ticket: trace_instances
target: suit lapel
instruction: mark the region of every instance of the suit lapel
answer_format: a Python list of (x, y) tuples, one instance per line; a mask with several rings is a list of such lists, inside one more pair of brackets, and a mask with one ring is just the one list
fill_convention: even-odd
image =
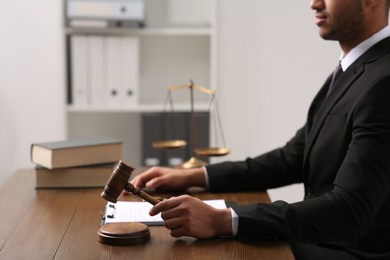
[(307, 143), (306, 147), (305, 158), (310, 151), (312, 146), (315, 141), (322, 126), (327, 116), (333, 107), (342, 97), (348, 90), (355, 80), (360, 76), (363, 71), (363, 66), (360, 66), (357, 70), (353, 70), (355, 69), (345, 71), (338, 81), (336, 83), (332, 92), (325, 99), (315, 116), (309, 120), (312, 120), (312, 126), (309, 133), (307, 137)]
[[(351, 86), (361, 75), (364, 71), (365, 64), (372, 62), (389, 52), (390, 38), (386, 38), (372, 47), (349, 67), (343, 74), (336, 83), (331, 93), (325, 99), (315, 113), (310, 113), (313, 108), (310, 108), (308, 117), (308, 121), (310, 126), (309, 130), (307, 134), (306, 145), (304, 157), (304, 165), (321, 128), (323, 125), (326, 118), (334, 106), (346, 93)], [(323, 92), (323, 89), (329, 85), (329, 78), (319, 93)]]

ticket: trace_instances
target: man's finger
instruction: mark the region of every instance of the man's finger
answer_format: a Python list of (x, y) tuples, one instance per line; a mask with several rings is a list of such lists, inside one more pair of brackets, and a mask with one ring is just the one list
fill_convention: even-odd
[(175, 198), (171, 198), (166, 200), (165, 200), (157, 204), (150, 210), (149, 214), (152, 216), (156, 215), (162, 212), (163, 211), (176, 207), (179, 205), (180, 205), (180, 200), (178, 200)]

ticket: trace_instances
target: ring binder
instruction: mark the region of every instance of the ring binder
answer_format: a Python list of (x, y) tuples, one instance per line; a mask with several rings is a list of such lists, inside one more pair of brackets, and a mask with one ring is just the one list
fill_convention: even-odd
[(105, 217), (106, 216), (108, 218), (114, 218), (115, 214), (115, 205), (111, 204), (109, 204), (107, 209)]

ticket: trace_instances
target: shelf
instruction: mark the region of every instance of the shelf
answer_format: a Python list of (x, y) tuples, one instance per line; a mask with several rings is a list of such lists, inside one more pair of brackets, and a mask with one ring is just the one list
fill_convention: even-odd
[[(69, 105), (67, 108), (67, 112), (72, 112), (79, 113), (77, 112), (100, 113), (146, 113), (159, 112), (163, 112), (164, 104), (152, 104), (148, 105), (144, 104), (145, 105), (141, 105), (134, 107), (87, 107), (75, 106)], [(190, 104), (174, 104), (174, 112), (190, 112)], [(209, 112), (209, 104), (202, 103), (200, 104), (195, 104), (195, 108), (197, 112)]]
[[(94, 27), (71, 27), (69, 21), (64, 22), (63, 34), (66, 44), (67, 93), (68, 97), (65, 112), (67, 116), (67, 133), (69, 138), (91, 135), (113, 136), (124, 141), (123, 159), (138, 165), (144, 164), (142, 151), (145, 147), (141, 141), (148, 130), (143, 128), (143, 117), (158, 115), (162, 112), (170, 112), (171, 108), (165, 103), (167, 95), (167, 86), (183, 84), (192, 79), (195, 84), (216, 90), (218, 86), (217, 77), (217, 21), (216, 16), (218, 9), (217, 0), (145, 0), (146, 14), (143, 27), (105, 27), (114, 25), (114, 21)], [(173, 112), (191, 112), (189, 91), (176, 91), (172, 94)], [(210, 112), (209, 95), (196, 92), (194, 96), (196, 112)], [(205, 127), (202, 131), (208, 136), (209, 127)], [(160, 133), (161, 129), (153, 129)]]
[(199, 27), (178, 27), (176, 28), (172, 27), (170, 28), (147, 28), (143, 29), (121, 28), (67, 28), (65, 32), (69, 35), (76, 34), (91, 34), (114, 35), (126, 35), (149, 36), (181, 36), (179, 35), (188, 36), (209, 36), (213, 33), (211, 28), (203, 27), (205, 28)]

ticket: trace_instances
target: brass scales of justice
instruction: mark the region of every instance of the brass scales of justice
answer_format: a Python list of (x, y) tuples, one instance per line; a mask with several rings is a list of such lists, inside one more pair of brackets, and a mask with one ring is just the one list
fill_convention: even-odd
[[(227, 155), (230, 151), (230, 149), (226, 147), (222, 129), (221, 121), (219, 115), (218, 106), (216, 100), (215, 90), (209, 89), (199, 85), (195, 85), (191, 80), (190, 83), (168, 87), (168, 92), (166, 101), (164, 107), (164, 113), (168, 102), (170, 106), (170, 112), (174, 113), (173, 101), (172, 96), (172, 91), (176, 91), (185, 89), (189, 89), (190, 93), (190, 146), (191, 158), (176, 167), (179, 168), (195, 168), (204, 166), (206, 163), (195, 156), (203, 156), (207, 157), (214, 156), (222, 156)], [(213, 121), (215, 128), (215, 141), (217, 144), (219, 140), (222, 142), (222, 146), (210, 147), (196, 147), (196, 123), (194, 103), (194, 90), (199, 91), (210, 96), (209, 103), (209, 112), (213, 112), (212, 114)], [(187, 145), (187, 141), (179, 139), (168, 139), (166, 140), (160, 140), (152, 142), (153, 148), (162, 150), (182, 148)], [(218, 136), (218, 128), (219, 130), (219, 139)]]

